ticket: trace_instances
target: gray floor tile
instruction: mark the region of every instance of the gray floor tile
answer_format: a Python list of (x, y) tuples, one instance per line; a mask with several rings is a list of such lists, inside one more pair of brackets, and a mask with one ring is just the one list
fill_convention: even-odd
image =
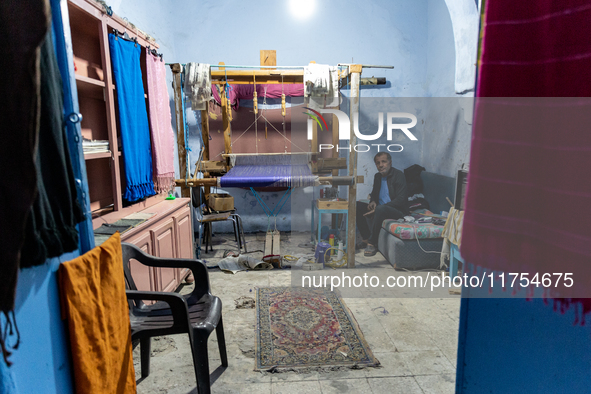
[(302, 394), (316, 394), (321, 392), (320, 383), (317, 381), (300, 381), (296, 382), (282, 382), (272, 383), (271, 386), (273, 394), (291, 394), (295, 393)]
[(434, 375), (414, 376), (417, 382), (425, 394), (451, 394), (455, 393), (455, 374), (445, 374), (441, 375)]
[(375, 355), (380, 362), (381, 366), (380, 368), (368, 368), (364, 370), (366, 377), (370, 378), (381, 377), (391, 377), (410, 376), (412, 374), (406, 363), (400, 353), (389, 352), (391, 353), (376, 353)]
[(343, 379), (339, 380), (324, 380), (320, 381), (321, 391), (322, 389), (322, 394), (339, 394), (343, 393), (362, 394), (372, 394), (372, 391), (367, 379)]
[(418, 375), (435, 374), (444, 374), (455, 373), (455, 368), (443, 354), (441, 351), (422, 351), (420, 352), (408, 352), (400, 353), (400, 355), (410, 370), (412, 374)]
[(374, 394), (423, 394), (423, 391), (413, 377), (396, 377), (394, 378), (383, 378), (369, 379), (369, 383)]
[(211, 389), (212, 394), (270, 394), (272, 391), (271, 387), (271, 383), (245, 383), (241, 384), (235, 383), (230, 384), (218, 385), (214, 384)]

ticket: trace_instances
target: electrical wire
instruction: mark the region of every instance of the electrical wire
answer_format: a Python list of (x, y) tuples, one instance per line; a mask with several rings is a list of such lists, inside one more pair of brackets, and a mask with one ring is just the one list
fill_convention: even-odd
[(442, 254), (442, 252), (432, 251), (428, 251), (424, 249), (421, 245), (419, 241), (418, 232), (416, 228), (415, 230), (415, 238), (417, 242), (418, 245), (423, 252), (427, 253), (431, 253)]
[[(347, 263), (347, 254), (345, 254), (343, 250), (343, 256), (341, 259), (337, 260), (330, 259), (330, 262), (327, 262), (327, 253), (331, 250), (335, 250), (338, 252), (340, 249), (337, 247), (331, 247), (327, 249), (326, 250), (324, 256), (325, 266), (328, 266), (334, 269), (344, 267)], [(343, 262), (340, 264), (338, 263)]]

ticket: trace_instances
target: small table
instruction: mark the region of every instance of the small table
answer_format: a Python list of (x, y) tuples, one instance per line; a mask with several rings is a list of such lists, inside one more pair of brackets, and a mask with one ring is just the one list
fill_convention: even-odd
[(457, 276), (458, 266), (458, 262), (462, 262), (464, 265), (464, 261), (459, 251), (459, 245), (461, 244), (464, 212), (463, 210), (457, 210), (451, 207), (442, 235), (450, 245), (450, 260), (449, 275), (452, 279)]
[[(320, 242), (321, 231), (322, 213), (335, 214), (344, 214), (346, 218), (346, 228), (348, 228), (348, 209), (334, 208), (318, 208), (317, 201), (313, 199), (312, 203), (311, 232), (311, 240), (314, 241)], [(314, 232), (315, 222), (314, 218), (315, 216), (315, 211), (318, 212), (318, 221), (317, 236), (315, 240), (315, 230)], [(347, 247), (347, 241), (345, 238), (344, 243), (344, 251)]]
[(452, 279), (452, 281), (455, 276), (457, 276), (458, 268), (458, 262), (462, 262), (464, 268), (465, 264), (465, 263), (460, 253), (459, 248), (458, 246), (452, 243), (450, 243), (450, 260), (449, 275)]

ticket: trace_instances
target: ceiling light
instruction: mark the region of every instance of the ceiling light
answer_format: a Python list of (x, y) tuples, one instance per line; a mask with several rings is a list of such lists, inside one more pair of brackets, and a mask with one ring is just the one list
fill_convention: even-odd
[(296, 18), (301, 19), (305, 19), (309, 18), (312, 14), (315, 8), (315, 0), (290, 0), (289, 3), (291, 12)]

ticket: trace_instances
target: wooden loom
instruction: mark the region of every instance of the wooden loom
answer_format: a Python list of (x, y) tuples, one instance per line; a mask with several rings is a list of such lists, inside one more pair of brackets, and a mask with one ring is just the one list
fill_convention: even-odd
[[(170, 65), (173, 73), (173, 81), (180, 174), (185, 174), (185, 179), (176, 179), (176, 186), (181, 187), (181, 196), (190, 197), (190, 187), (204, 186), (206, 194), (210, 192), (210, 187), (219, 185), (217, 178), (211, 176), (210, 170), (228, 168), (229, 163), (210, 161), (209, 140), (209, 113), (207, 109), (201, 111), (201, 119), (203, 146), (203, 165), (204, 179), (189, 178), (186, 157), (185, 136), (186, 131), (181, 83), (181, 65), (176, 63)], [(220, 63), (219, 71), (211, 71), (212, 85), (219, 85), (223, 88), (220, 94), (224, 144), (224, 155), (232, 154), (231, 108), (226, 97), (225, 87), (227, 82), (234, 84), (261, 84), (304, 83), (304, 70), (296, 70), (263, 69), (257, 70), (227, 70), (223, 67), (224, 63)], [(355, 268), (355, 224), (357, 183), (364, 180), (356, 176), (357, 170), (357, 152), (351, 148), (349, 158), (348, 177), (351, 181), (348, 187), (348, 214), (353, 220), (348, 220), (347, 259), (349, 268)], [(363, 66), (359, 64), (348, 65), (346, 72), (340, 78), (350, 77), (351, 91), (350, 120), (359, 111), (359, 94), (360, 78)], [(312, 156), (319, 153), (317, 126), (314, 122), (311, 146)], [(338, 121), (332, 121), (332, 146), (338, 146), (339, 138)], [(332, 171), (332, 176), (320, 177), (320, 183), (333, 183), (333, 177), (338, 178), (338, 164)], [(350, 146), (357, 145), (357, 138), (351, 121), (350, 130)], [(276, 64), (264, 64), (265, 54), (261, 51), (261, 65), (275, 66)], [(339, 160), (337, 151), (333, 149), (332, 156), (333, 162)], [(274, 237), (279, 240), (278, 233)]]

